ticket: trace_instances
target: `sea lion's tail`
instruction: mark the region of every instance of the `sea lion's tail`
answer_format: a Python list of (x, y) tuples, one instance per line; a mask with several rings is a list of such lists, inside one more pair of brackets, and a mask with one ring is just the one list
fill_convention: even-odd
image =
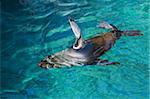
[(140, 30), (125, 30), (127, 31), (122, 31), (121, 35), (124, 36), (138, 36), (143, 35)]

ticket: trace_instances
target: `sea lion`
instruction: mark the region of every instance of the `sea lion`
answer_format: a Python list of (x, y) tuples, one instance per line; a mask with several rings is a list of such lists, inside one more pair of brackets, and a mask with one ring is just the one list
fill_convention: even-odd
[(105, 65), (119, 64), (119, 62), (110, 62), (107, 60), (103, 60), (98, 57), (102, 55), (105, 53), (105, 52), (112, 48), (112, 47), (118, 39), (122, 36), (137, 36), (142, 35), (139, 30), (132, 30), (122, 31), (120, 30), (115, 26), (106, 22), (104, 22), (100, 23), (98, 27), (101, 28), (110, 29), (111, 31), (107, 33), (102, 34), (86, 40), (83, 40), (83, 37), (82, 37), (80, 28), (78, 26), (72, 18), (69, 18), (69, 22), (73, 32), (76, 38), (76, 40), (72, 47), (64, 50), (53, 55), (49, 55), (38, 64), (40, 67), (47, 68), (59, 68), (65, 66), (71, 67), (72, 66), (76, 66), (91, 65), (95, 64), (100, 66)]

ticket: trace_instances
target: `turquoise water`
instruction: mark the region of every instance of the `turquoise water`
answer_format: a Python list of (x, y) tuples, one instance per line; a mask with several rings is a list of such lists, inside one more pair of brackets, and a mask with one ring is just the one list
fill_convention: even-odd
[[(149, 0), (19, 0), (2, 0), (1, 4), (2, 25), (1, 38), (1, 99), (149, 99), (149, 75), (148, 56), (149, 56), (148, 49), (149, 31), (148, 27), (150, 22), (149, 17)], [(103, 59), (107, 59), (110, 61), (117, 61), (122, 64), (115, 66), (94, 66), (76, 67), (56, 69), (46, 70), (37, 66), (38, 62), (46, 56), (62, 50), (71, 46), (75, 39), (67, 21), (68, 15), (74, 18), (81, 28), (83, 35), (85, 39), (94, 36), (98, 33), (106, 32), (107, 30), (96, 28), (96, 26), (100, 21), (104, 20), (116, 25), (119, 28), (123, 30), (132, 29), (136, 29), (141, 30), (144, 35), (137, 37), (123, 37), (116, 43), (114, 47), (101, 57)]]

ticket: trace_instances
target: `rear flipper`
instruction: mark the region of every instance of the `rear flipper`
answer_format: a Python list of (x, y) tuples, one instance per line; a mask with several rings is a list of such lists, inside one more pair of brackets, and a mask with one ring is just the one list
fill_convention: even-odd
[(117, 27), (113, 25), (108, 23), (109, 22), (104, 21), (100, 23), (97, 27), (101, 28), (110, 29), (113, 31), (117, 31), (119, 29)]
[(121, 63), (118, 62), (110, 62), (107, 60), (102, 60), (98, 59), (97, 61), (96, 59), (96, 65), (106, 66), (109, 65), (116, 65)]
[(125, 30), (127, 31), (122, 31), (121, 35), (124, 36), (138, 36), (143, 35), (140, 30)]
[(129, 30), (123, 31), (119, 30), (116, 26), (113, 25), (108, 23), (109, 22), (102, 21), (104, 22), (102, 22), (97, 26), (100, 28), (111, 29), (113, 31), (117, 31), (115, 32), (121, 33), (122, 36), (139, 36), (144, 34), (139, 33), (142, 31), (138, 30)]

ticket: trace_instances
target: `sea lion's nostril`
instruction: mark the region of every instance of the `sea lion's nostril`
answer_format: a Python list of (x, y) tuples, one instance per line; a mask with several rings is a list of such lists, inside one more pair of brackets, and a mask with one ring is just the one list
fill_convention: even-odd
[(43, 67), (43, 66), (45, 62), (43, 61), (41, 61), (38, 65), (38, 66)]
[(41, 62), (37, 64), (39, 65), (37, 66), (40, 66), (41, 68), (42, 64)]

